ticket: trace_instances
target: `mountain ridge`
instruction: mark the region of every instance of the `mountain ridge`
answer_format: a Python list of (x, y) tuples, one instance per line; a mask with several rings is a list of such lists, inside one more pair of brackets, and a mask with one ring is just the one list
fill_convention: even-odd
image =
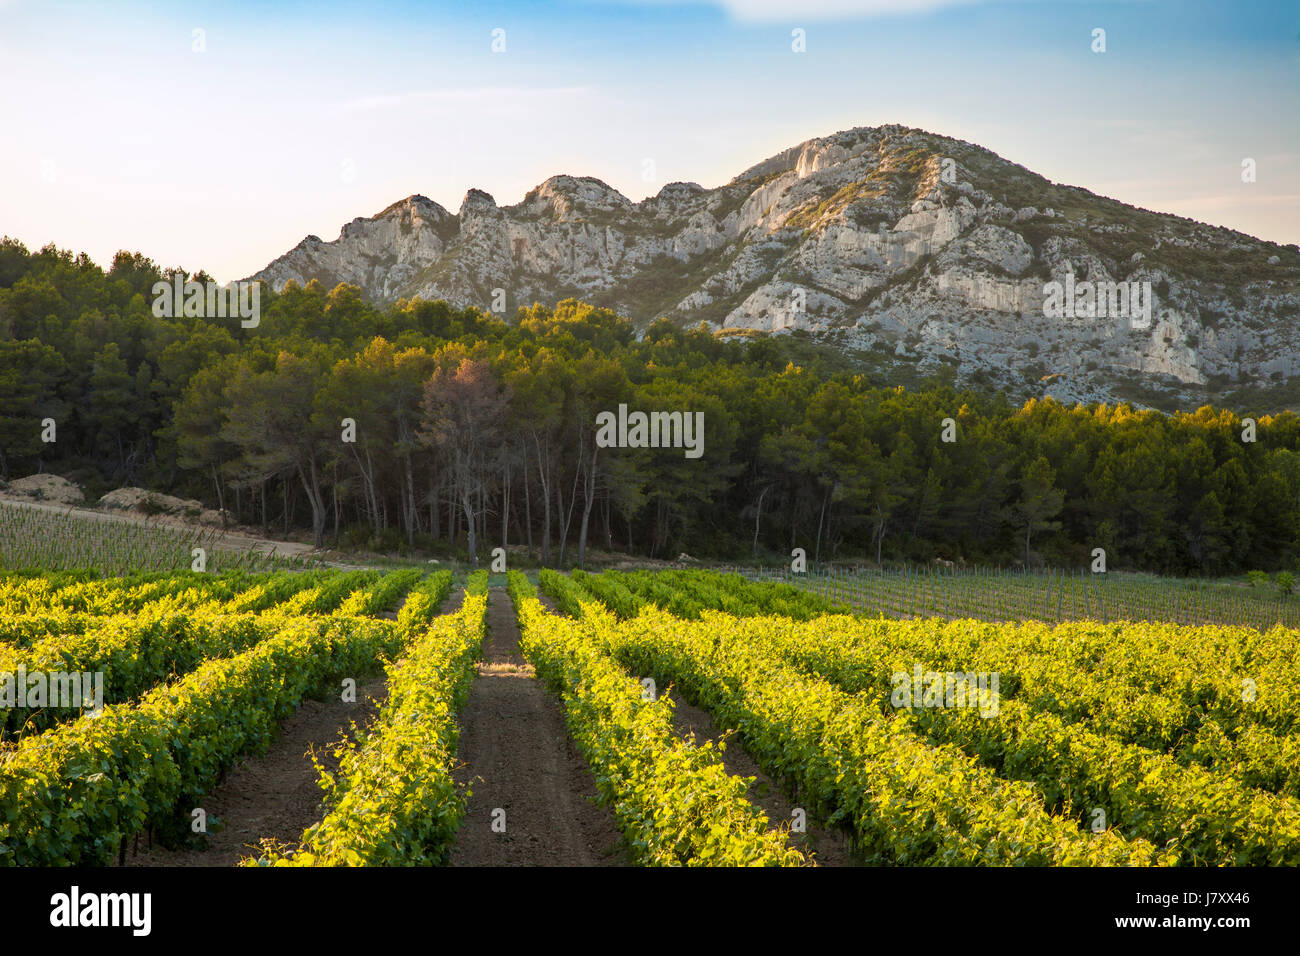
[[(574, 296), (613, 309), (643, 325), (661, 316), (683, 324), (707, 323), (720, 331), (801, 332), (884, 365), (952, 366), (957, 380), (1032, 387), (1046, 378), (1057, 398), (1089, 401), (1131, 398), (1135, 388), (1183, 404), (1219, 388), (1285, 386), (1300, 370), (1300, 250), (1174, 215), (1146, 210), (1050, 180), (975, 144), (903, 126), (856, 127), (801, 142), (751, 166), (721, 187), (674, 181), (636, 203), (598, 178), (564, 173), (548, 177), (514, 205), (499, 206), (489, 193), (471, 187), (456, 213), (417, 193), (345, 225), (332, 243), (309, 236), (253, 276), (279, 289), (289, 282), (353, 283), (378, 305), (416, 297), (490, 309), (504, 289), (507, 309)], [(1044, 286), (1068, 276), (1089, 282), (1149, 282), (1156, 300), (1149, 328), (1135, 328), (1114, 316), (1046, 318)]]

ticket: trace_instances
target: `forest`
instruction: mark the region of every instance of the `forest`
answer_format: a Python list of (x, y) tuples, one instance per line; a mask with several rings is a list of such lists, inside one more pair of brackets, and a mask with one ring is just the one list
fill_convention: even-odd
[[(813, 561), (948, 561), (1083, 567), (1099, 546), (1112, 567), (1185, 574), (1294, 569), (1300, 556), (1300, 419), (1290, 411), (1203, 408), (1170, 414), (1123, 405), (1065, 406), (1046, 396), (1015, 405), (1001, 395), (956, 389), (941, 379), (911, 390), (824, 359), (796, 361), (788, 337), (678, 327), (662, 319), (642, 328), (608, 310), (572, 299), (501, 315), (417, 299), (377, 308), (350, 285), (262, 287), (260, 322), (153, 315), (151, 286), (177, 272), (123, 251), (106, 271), (85, 257), (48, 246), (34, 253), (8, 238), (0, 243), (0, 480), (49, 471), (78, 482), (91, 498), (124, 484), (202, 498), (236, 522), (276, 534), (307, 530), (319, 546), (461, 556), (480, 563), (493, 547), (522, 547), (543, 565), (584, 565), (590, 549), (659, 558), (786, 561), (797, 546)], [(598, 418), (621, 407), (702, 416), (705, 453), (694, 459), (673, 448), (611, 447), (597, 440)], [(49, 418), (57, 424), (55, 441), (44, 440)]]

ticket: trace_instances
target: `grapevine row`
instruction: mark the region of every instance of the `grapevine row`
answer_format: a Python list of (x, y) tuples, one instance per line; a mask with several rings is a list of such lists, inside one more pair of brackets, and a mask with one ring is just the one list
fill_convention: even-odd
[(711, 745), (693, 746), (673, 733), (669, 701), (643, 699), (642, 688), (589, 637), (585, 626), (547, 613), (523, 575), (511, 571), (508, 583), (523, 633), (522, 649), (540, 677), (562, 694), (569, 731), (594, 771), (603, 800), (612, 808), (635, 858), (643, 864), (676, 866), (761, 865), (791, 866), (806, 862), (798, 850), (789, 846), (784, 832), (771, 830), (766, 815), (747, 800), (748, 781), (728, 775)]
[(315, 621), (294, 620), (277, 634), (236, 657), (210, 661), (176, 682), (156, 688), (137, 704), (108, 706), (98, 718), (84, 718), (23, 741), (0, 755), (0, 842), (9, 865), (101, 865), (109, 863), (127, 838), (147, 827), (165, 833), (174, 831), (226, 768), (243, 754), (264, 751), (280, 721), (297, 707), (304, 696), (342, 677), (364, 674), (399, 647), (396, 628), (389, 622), (328, 618)]
[[(436, 619), (405, 650), (406, 659), (388, 667), (389, 696), (374, 726), (361, 739), (344, 749), (337, 773), (323, 778), (330, 810), (321, 821), (304, 832), (300, 847), (269, 851), (247, 864), (266, 866), (421, 865), (446, 863), (465, 805), (452, 777), (458, 738), (456, 716), (476, 672), (475, 666), (485, 632), (487, 572), (471, 574), (464, 603), (457, 613)], [(434, 588), (411, 598), (420, 605), (398, 626), (417, 623), (427, 602), (440, 601), (451, 584), (451, 572), (440, 572)]]
[(1174, 856), (1141, 839), (1125, 840), (1113, 832), (1083, 834), (1072, 820), (1046, 812), (1040, 791), (1025, 782), (1003, 780), (953, 747), (927, 745), (906, 721), (885, 717), (872, 701), (851, 695), (735, 638), (736, 619), (712, 614), (699, 623), (684, 622), (658, 610), (647, 610), (637, 618), (614, 627), (597, 613), (587, 619), (594, 637), (604, 640), (623, 664), (678, 686), (726, 727), (740, 731), (751, 754), (775, 777), (793, 782), (803, 797), (852, 829), (864, 854), (875, 863), (946, 865), (1145, 865), (1174, 862)]

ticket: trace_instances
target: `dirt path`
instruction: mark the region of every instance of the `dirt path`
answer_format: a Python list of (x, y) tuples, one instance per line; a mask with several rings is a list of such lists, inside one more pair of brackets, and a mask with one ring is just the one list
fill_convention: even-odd
[(331, 750), (342, 734), (350, 732), (350, 721), (363, 726), (372, 720), (387, 693), (386, 677), (381, 675), (358, 685), (356, 703), (343, 703), (336, 695), (324, 701), (307, 700), (281, 724), (280, 733), (265, 756), (247, 759), (232, 770), (202, 804), (210, 820), (218, 817), (225, 826), (210, 835), (207, 850), (168, 850), (156, 844), (150, 850), (142, 838), (138, 854), (127, 848), (126, 866), (232, 866), (251, 854), (264, 837), (295, 845), (307, 827), (321, 820), (323, 794), (309, 754), (314, 747), (323, 764), (332, 770), (338, 766)]
[[(519, 652), (519, 631), (510, 600), (503, 587), (490, 590), (488, 613), (488, 636), (480, 669), (461, 716), (459, 784), (468, 784), (473, 791), (451, 860), (452, 866), (602, 866), (627, 863), (612, 812), (595, 804), (597, 792), (589, 769), (569, 737), (559, 702), (547, 693)], [(504, 832), (493, 831), (494, 819), (500, 830), (501, 809), (504, 813)]]
[[(730, 775), (755, 778), (748, 795), (750, 801), (763, 810), (774, 826), (790, 825), (796, 806), (759, 766), (732, 734), (720, 754), (724, 767)], [(816, 863), (823, 866), (856, 866), (847, 835), (838, 830), (821, 828), (810, 816), (805, 819), (805, 833), (790, 832), (790, 844), (812, 855)], [(674, 728), (680, 736), (693, 734), (701, 744), (706, 740), (718, 741), (723, 735), (707, 712), (690, 704), (674, 690), (670, 695), (674, 705), (673, 718)]]

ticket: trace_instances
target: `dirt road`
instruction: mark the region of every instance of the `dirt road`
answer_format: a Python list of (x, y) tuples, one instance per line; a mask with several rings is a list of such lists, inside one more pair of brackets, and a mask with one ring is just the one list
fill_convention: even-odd
[(570, 740), (559, 702), (547, 693), (519, 652), (519, 628), (509, 598), (502, 587), (490, 591), (487, 642), (479, 672), (461, 716), (460, 757), (464, 763), (457, 779), (474, 791), (451, 858), (452, 866), (569, 866), (622, 865), (626, 862), (613, 813), (595, 804), (596, 790), (590, 771)]

